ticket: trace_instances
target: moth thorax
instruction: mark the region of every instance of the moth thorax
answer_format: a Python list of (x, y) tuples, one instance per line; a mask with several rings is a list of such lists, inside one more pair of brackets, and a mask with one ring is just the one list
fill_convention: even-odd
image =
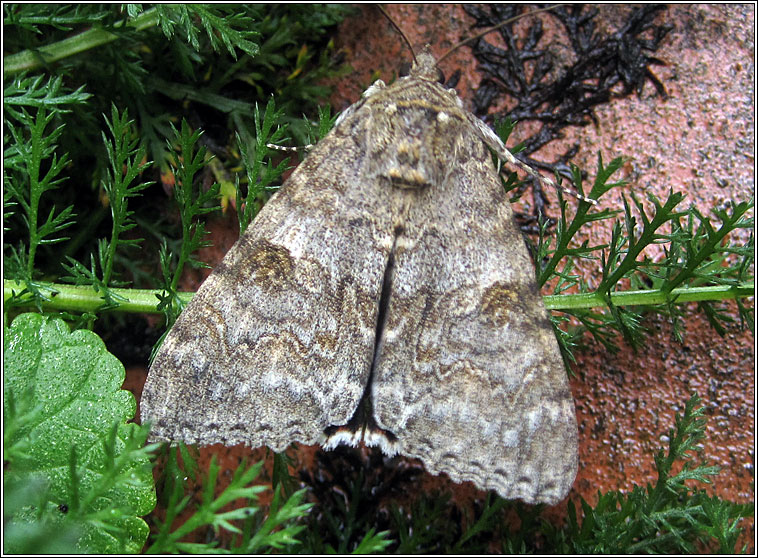
[(429, 170), (425, 164), (423, 153), (424, 147), (423, 142), (416, 138), (409, 138), (401, 140), (389, 150), (386, 167), (380, 175), (387, 180), (392, 186), (402, 189), (418, 189), (426, 187), (432, 179)]
[(410, 102), (407, 106), (397, 109), (397, 114), (392, 115), (386, 137), (372, 146), (369, 163), (374, 175), (389, 186), (405, 190), (412, 189), (419, 190), (432, 185), (439, 185), (446, 181), (452, 171), (453, 159), (444, 155), (454, 153), (456, 137), (453, 119), (444, 111), (435, 112), (427, 105), (420, 109)]

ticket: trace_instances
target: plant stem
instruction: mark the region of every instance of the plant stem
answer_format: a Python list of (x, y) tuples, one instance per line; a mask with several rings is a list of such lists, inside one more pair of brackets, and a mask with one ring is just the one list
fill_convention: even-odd
[[(82, 312), (94, 312), (103, 304), (103, 297), (91, 287), (41, 282), (37, 285), (41, 291), (46, 291), (51, 300), (42, 304), (44, 308)], [(144, 289), (122, 289), (114, 288), (109, 291), (125, 298), (127, 302), (119, 301), (118, 311), (137, 313), (161, 313), (156, 310), (158, 303), (157, 295), (162, 291)], [(4, 301), (8, 300), (14, 293), (21, 293), (25, 288), (24, 282), (4, 280)], [(179, 293), (179, 298), (186, 303), (190, 301), (194, 293)], [(31, 297), (28, 302), (33, 305)]]
[(27, 167), (30, 184), (30, 193), (28, 219), (29, 223), (29, 251), (27, 263), (27, 272), (29, 278), (33, 276), (36, 251), (41, 239), (38, 228), (38, 212), (40, 199), (45, 190), (44, 185), (40, 185), (40, 169), (43, 156), (43, 132), (49, 120), (46, 116), (46, 111), (44, 107), (40, 107), (37, 113), (35, 122), (31, 132), (31, 145), (30, 162)]
[[(171, 283), (170, 287), (172, 291), (176, 291), (183, 270), (185, 265), (189, 259), (192, 251), (191, 241), (192, 235), (192, 215), (185, 211), (182, 211), (180, 216), (182, 220), (182, 241), (180, 253)], [(177, 187), (184, 187), (182, 185), (177, 184)]]
[(629, 272), (636, 267), (638, 257), (646, 247), (653, 244), (659, 237), (657, 233), (658, 229), (671, 219), (674, 209), (683, 199), (685, 195), (678, 193), (672, 193), (661, 207), (656, 202), (656, 211), (652, 219), (648, 221), (640, 204), (635, 200), (644, 224), (638, 239), (633, 238), (633, 230), (627, 230), (629, 245), (623, 258), (612, 272), (603, 279), (594, 291), (598, 293), (607, 293)]
[[(3, 60), (3, 75), (6, 77), (23, 71), (34, 70), (40, 67), (118, 39), (119, 35), (100, 28), (93, 28), (79, 34), (35, 50), (27, 50), (11, 55), (5, 56)], [(145, 12), (131, 21), (126, 23), (127, 27), (132, 28), (138, 31), (157, 25), (159, 18), (156, 7)]]
[[(722, 300), (752, 297), (755, 293), (753, 283), (744, 283), (737, 286), (712, 286), (674, 289), (670, 294), (660, 290), (620, 291), (611, 293), (611, 301), (614, 306), (648, 306), (664, 304), (669, 300), (679, 303)], [(596, 293), (583, 293), (568, 295), (550, 295), (542, 297), (547, 310), (565, 310), (598, 307), (605, 307), (604, 297)]]
[[(103, 298), (90, 287), (50, 283), (39, 283), (39, 289), (49, 291), (51, 300), (42, 304), (43, 308), (81, 312), (96, 311), (102, 304)], [(668, 295), (677, 303), (744, 298), (754, 296), (754, 283), (747, 283), (737, 286), (716, 286), (676, 289)], [(123, 297), (127, 301), (119, 303), (118, 310), (123, 312), (140, 313), (159, 313), (156, 308), (158, 303), (157, 295), (162, 291), (145, 289), (124, 289), (112, 288), (112, 293)], [(565, 295), (550, 295), (542, 298), (548, 310), (565, 310), (606, 306), (603, 297), (594, 293), (584, 293)], [(611, 294), (611, 301), (616, 306), (647, 306), (667, 303), (667, 294), (659, 290), (646, 291), (635, 291), (615, 292)], [(10, 299), (14, 293), (20, 293), (26, 289), (23, 282), (4, 280), (4, 301)], [(187, 304), (195, 293), (184, 292), (178, 295)], [(29, 306), (34, 305), (33, 299), (29, 296)]]

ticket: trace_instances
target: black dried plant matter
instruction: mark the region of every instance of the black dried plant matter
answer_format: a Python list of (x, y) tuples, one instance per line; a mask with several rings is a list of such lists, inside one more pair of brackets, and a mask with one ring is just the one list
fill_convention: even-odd
[(407, 493), (423, 472), (423, 467), (414, 460), (408, 460), (401, 457), (389, 458), (376, 448), (365, 448), (357, 449), (345, 446), (339, 446), (332, 451), (319, 450), (316, 455), (317, 465), (313, 474), (309, 469), (300, 471), (300, 478), (312, 487), (314, 494), (318, 500), (328, 500), (347, 495), (354, 490), (356, 484), (366, 498), (375, 502), (386, 497), (397, 497)]
[(316, 452), (316, 466), (299, 471), (300, 480), (307, 484), (314, 507), (309, 515), (309, 525), (301, 540), (303, 547), (295, 549), (298, 553), (361, 553), (369, 538), (383, 538), (381, 552), (399, 554), (419, 554), (482, 553), (492, 551), (492, 541), (503, 535), (503, 510), (509, 505), (499, 497), (473, 501), (468, 509), (461, 508), (446, 492), (426, 492), (419, 485), (424, 469), (417, 461), (399, 457), (389, 458), (376, 448), (351, 448), (340, 446), (331, 451)]
[(310, 515), (311, 526), (310, 533), (320, 533), (319, 538), (308, 541), (307, 545), (314, 551), (323, 550), (329, 545), (339, 552), (352, 552), (360, 539), (370, 527), (375, 527), (377, 531), (388, 530), (391, 522), (389, 502), (413, 492), (419, 477), (423, 472), (423, 467), (418, 463), (400, 458), (389, 458), (376, 448), (354, 448), (340, 446), (329, 452), (319, 450), (316, 454), (316, 466), (300, 470), (300, 479), (309, 486), (315, 506)]
[(148, 362), (152, 348), (158, 340), (159, 332), (149, 322), (144, 315), (137, 314), (133, 315), (117, 315), (105, 314), (95, 324), (95, 331), (105, 342), (109, 352), (118, 358), (125, 366), (138, 365)]
[[(554, 139), (561, 137), (561, 130), (568, 126), (585, 126), (594, 119), (593, 109), (597, 106), (642, 90), (644, 83), (649, 80), (663, 99), (666, 95), (664, 86), (648, 67), (664, 63), (653, 55), (672, 26), (653, 24), (654, 17), (667, 7), (659, 5), (646, 5), (630, 10), (626, 23), (608, 36), (597, 31), (598, 8), (580, 5), (558, 6), (544, 15), (555, 18), (565, 28), (568, 44), (538, 46), (543, 36), (543, 27), (541, 18), (529, 18), (504, 26), (497, 31), (506, 47), (495, 46), (491, 41), (491, 33), (471, 44), (473, 53), (484, 76), (474, 99), (474, 113), (486, 119), (503, 119), (506, 113), (488, 115), (489, 108), (505, 93), (517, 103), (506, 114), (514, 121), (541, 121), (542, 127), (524, 142), (521, 158), (529, 164), (569, 176), (567, 162), (578, 151), (578, 145), (573, 146), (552, 165), (528, 159), (528, 155)], [(476, 20), (474, 28), (487, 28), (531, 9), (520, 5), (493, 4), (489, 5), (464, 5), (465, 11)], [(528, 25), (526, 33), (514, 34), (515, 25), (521, 27)]]

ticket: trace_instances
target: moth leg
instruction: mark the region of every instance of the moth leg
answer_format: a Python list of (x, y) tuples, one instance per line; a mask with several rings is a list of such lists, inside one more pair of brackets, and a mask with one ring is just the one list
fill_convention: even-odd
[(478, 132), (482, 141), (497, 154), (498, 160), (505, 161), (514, 166), (524, 171), (530, 176), (545, 185), (582, 201), (597, 205), (597, 201), (556, 183), (552, 180), (538, 172), (530, 166), (517, 159), (505, 146), (497, 135), (482, 121), (472, 116), (470, 121)]
[(292, 146), (294, 147), (286, 146), (280, 146), (275, 144), (267, 143), (266, 146), (271, 149), (287, 152), (307, 152), (311, 150), (316, 144), (307, 144), (304, 146)]

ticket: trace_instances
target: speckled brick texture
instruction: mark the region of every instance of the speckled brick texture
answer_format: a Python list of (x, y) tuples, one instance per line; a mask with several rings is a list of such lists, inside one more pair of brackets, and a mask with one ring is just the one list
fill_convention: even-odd
[[(674, 25), (655, 55), (667, 64), (651, 68), (667, 89), (668, 99), (662, 99), (648, 82), (640, 95), (632, 95), (597, 108), (597, 123), (583, 128), (568, 128), (564, 139), (549, 145), (532, 157), (548, 161), (578, 140), (581, 147), (573, 162), (593, 176), (599, 151), (606, 162), (619, 155), (630, 158), (621, 173), (630, 181), (624, 192), (634, 191), (640, 200), (649, 192), (665, 200), (669, 190), (687, 193), (686, 203), (694, 203), (704, 215), (727, 200), (744, 201), (754, 196), (755, 165), (754, 116), (754, 5), (672, 5), (656, 17), (659, 22)], [(595, 501), (597, 492), (615, 489), (627, 491), (655, 480), (654, 454), (662, 445), (661, 437), (673, 426), (674, 416), (693, 392), (702, 398), (707, 411), (707, 457), (723, 469), (708, 491), (737, 502), (754, 501), (755, 347), (752, 333), (733, 327), (721, 338), (692, 305), (685, 314), (683, 343), (675, 341), (669, 320), (652, 315), (643, 322), (650, 333), (644, 346), (636, 352), (622, 343), (620, 353), (610, 354), (592, 340), (578, 355), (571, 384), (579, 422), (580, 452), (579, 473), (569, 498)], [(409, 57), (395, 31), (371, 6), (363, 5), (358, 14), (343, 23), (335, 41), (355, 71), (337, 84), (333, 102), (336, 111), (346, 108), (377, 77), (389, 80)], [(429, 43), (437, 57), (470, 33), (471, 20), (458, 5), (389, 5), (387, 9), (415, 46)], [(444, 62), (442, 69), (447, 75), (460, 68), (459, 95), (468, 103), (481, 77), (465, 46)], [(599, 5), (597, 21), (601, 29), (616, 29), (631, 8), (624, 5)], [(441, 481), (462, 502), (481, 495), (469, 485), (456, 486), (425, 474), (419, 487), (426, 490)], [(204, 457), (219, 453), (222, 466), (234, 467), (250, 450), (213, 446), (202, 451)], [(584, 233), (593, 245), (608, 241), (610, 226), (604, 225)], [(621, 208), (621, 197), (613, 192), (603, 199), (600, 207)], [(222, 248), (216, 253), (200, 256), (211, 263), (219, 261), (231, 242), (221, 239)], [(305, 466), (312, 455), (304, 447), (296, 458)], [(557, 519), (566, 511), (564, 502), (548, 513)], [(583, 272), (590, 283), (596, 270), (585, 268)], [(730, 305), (732, 316), (739, 322), (735, 304)], [(743, 542), (752, 546), (752, 535)]]

